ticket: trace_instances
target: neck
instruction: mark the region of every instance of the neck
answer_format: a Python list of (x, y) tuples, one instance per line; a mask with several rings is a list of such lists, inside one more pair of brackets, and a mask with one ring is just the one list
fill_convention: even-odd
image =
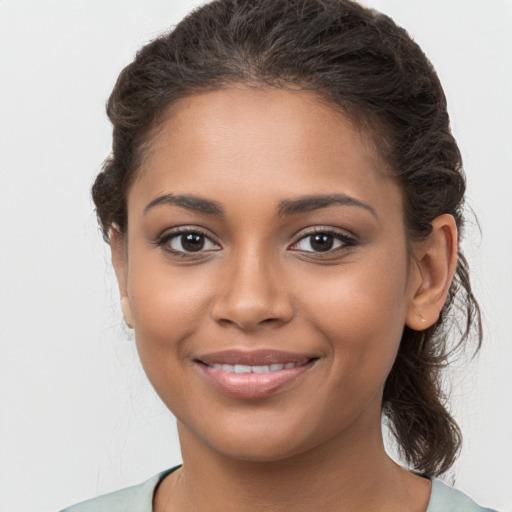
[(155, 512), (185, 512), (201, 510), (229, 512), (282, 512), (286, 511), (303, 512), (314, 510), (345, 512), (359, 510), (383, 512), (389, 510), (396, 512), (402, 510), (423, 512), (427, 506), (430, 493), (430, 483), (426, 480), (416, 476), (397, 465), (385, 454), (379, 422), (372, 430), (354, 428), (308, 451), (279, 460), (265, 461), (248, 461), (227, 457), (201, 442), (182, 424), (178, 424), (184, 462), (183, 467), (164, 481), (155, 501)]

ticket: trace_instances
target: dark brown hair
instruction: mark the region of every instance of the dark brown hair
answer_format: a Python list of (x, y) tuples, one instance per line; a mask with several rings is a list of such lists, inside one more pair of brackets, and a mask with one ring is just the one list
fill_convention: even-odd
[[(344, 112), (372, 136), (381, 155), (403, 191), (406, 224), (410, 240), (421, 240), (430, 234), (432, 219), (446, 213), (453, 215), (460, 230), (463, 224), (463, 203), (465, 184), (460, 152), (450, 130), (445, 96), (435, 70), (416, 43), (388, 17), (348, 0), (215, 0), (192, 12), (172, 30), (143, 47), (132, 62), (121, 73), (108, 102), (107, 111), (113, 126), (113, 149), (93, 187), (93, 197), (104, 237), (108, 242), (111, 225), (115, 222), (124, 234), (127, 226), (126, 196), (154, 130), (170, 105), (181, 98), (199, 92), (240, 84), (262, 87), (290, 87), (311, 90)], [(479, 346), (481, 335), (480, 312), (471, 290), (466, 260), (460, 252), (456, 274), (440, 317), (433, 326), (421, 332), (405, 327), (396, 361), (386, 381), (383, 400), (383, 411), (405, 459), (414, 468), (433, 477), (451, 468), (460, 448), (461, 438), (460, 430), (447, 409), (440, 378), (453, 350), (466, 344), (474, 328)], [(449, 342), (458, 326), (457, 341)]]

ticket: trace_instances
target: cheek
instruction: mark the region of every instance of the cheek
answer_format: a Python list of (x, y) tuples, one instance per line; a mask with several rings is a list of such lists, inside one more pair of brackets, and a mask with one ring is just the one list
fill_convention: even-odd
[(406, 292), (407, 282), (407, 268), (405, 256), (402, 261), (397, 261), (396, 253), (388, 257), (385, 253), (368, 264), (360, 264), (348, 265), (315, 280), (315, 286), (309, 287), (308, 293), (303, 289), (303, 296), (308, 296), (308, 301), (304, 304), (311, 323), (329, 342), (336, 365), (340, 365), (344, 368), (338, 375), (354, 374), (363, 370), (364, 374), (385, 377), (393, 364), (403, 331), (408, 300)]
[[(208, 272), (198, 267), (184, 267), (176, 269), (161, 261), (139, 261), (133, 258), (129, 282), (129, 292), (138, 348), (142, 362), (148, 373), (153, 369), (146, 366), (156, 366), (166, 357), (165, 365), (172, 365), (187, 352), (187, 346), (200, 321), (205, 318), (208, 307), (208, 291), (211, 287), (208, 278)], [(169, 359), (170, 352), (176, 356)]]

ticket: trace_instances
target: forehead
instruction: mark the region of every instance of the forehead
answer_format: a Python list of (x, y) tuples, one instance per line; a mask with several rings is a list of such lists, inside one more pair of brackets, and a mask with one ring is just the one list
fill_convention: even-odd
[[(322, 100), (315, 93), (272, 88), (258, 89), (241, 86), (193, 95), (179, 101), (171, 107), (152, 139), (137, 178), (129, 193), (128, 204), (143, 196), (146, 203), (161, 193), (191, 193), (208, 196), (213, 193), (255, 197), (263, 196), (270, 202), (293, 196), (308, 194), (341, 192), (355, 197), (363, 195), (377, 202), (388, 187), (396, 188), (375, 151), (370, 138), (339, 109)], [(395, 199), (401, 200), (394, 189)]]
[(219, 90), (192, 95), (179, 100), (171, 106), (152, 139), (152, 150), (159, 149), (169, 144), (171, 138), (179, 145), (193, 146), (196, 152), (202, 150), (218, 152), (232, 150), (232, 157), (236, 156), (241, 148), (270, 150), (278, 146), (283, 157), (307, 155), (310, 159), (322, 152), (325, 159), (336, 159), (343, 154), (347, 156), (357, 148), (359, 158), (364, 158), (367, 164), (375, 170), (383, 170), (384, 166), (375, 150), (371, 135), (365, 132), (337, 106), (316, 93), (297, 89), (279, 89), (271, 87), (258, 88), (239, 85)]

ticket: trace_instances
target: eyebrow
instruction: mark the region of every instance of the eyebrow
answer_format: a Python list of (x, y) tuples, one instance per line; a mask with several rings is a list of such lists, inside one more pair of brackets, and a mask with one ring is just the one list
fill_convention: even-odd
[[(340, 193), (336, 194), (327, 194), (303, 196), (297, 199), (289, 200), (284, 200), (280, 202), (277, 210), (280, 217), (292, 215), (311, 211), (327, 207), (333, 204), (340, 204), (344, 206), (354, 206), (362, 208), (368, 211), (376, 218), (378, 218), (377, 214), (374, 208), (362, 201), (345, 194)], [(153, 199), (144, 209), (144, 215), (151, 209), (160, 205), (175, 205), (190, 210), (213, 215), (224, 216), (224, 209), (218, 202), (198, 196), (186, 194), (182, 195), (166, 194)]]
[(340, 204), (344, 206), (353, 206), (362, 208), (368, 211), (376, 218), (378, 218), (377, 214), (374, 208), (368, 204), (362, 201), (345, 194), (328, 194), (304, 196), (293, 200), (285, 200), (280, 203), (278, 209), (279, 216), (286, 216), (315, 210), (327, 207), (333, 204)]
[(182, 195), (166, 194), (153, 199), (144, 209), (144, 215), (151, 209), (159, 205), (176, 205), (186, 209), (203, 213), (224, 216), (224, 210), (222, 206), (215, 201), (192, 195)]

